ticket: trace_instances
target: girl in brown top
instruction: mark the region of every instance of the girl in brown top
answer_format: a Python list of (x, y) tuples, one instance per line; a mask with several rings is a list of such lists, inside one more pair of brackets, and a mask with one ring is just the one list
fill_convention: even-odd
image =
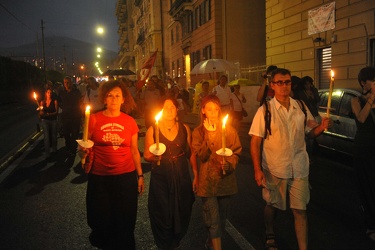
[(200, 162), (200, 166), (198, 174), (198, 182), (197, 195), (202, 198), (203, 209), (204, 213), (204, 222), (208, 230), (208, 238), (206, 242), (206, 248), (221, 249), (221, 236), (224, 229), (227, 211), (231, 195), (237, 193), (237, 186), (236, 177), (234, 172), (242, 149), (238, 135), (235, 129), (231, 125), (226, 126), (226, 147), (232, 150), (233, 154), (230, 156), (220, 156), (216, 154), (216, 151), (222, 148), (222, 131), (220, 101), (215, 95), (208, 95), (202, 100), (201, 109), (201, 123), (198, 127), (194, 129), (192, 136), (192, 146), (193, 152), (197, 157)]

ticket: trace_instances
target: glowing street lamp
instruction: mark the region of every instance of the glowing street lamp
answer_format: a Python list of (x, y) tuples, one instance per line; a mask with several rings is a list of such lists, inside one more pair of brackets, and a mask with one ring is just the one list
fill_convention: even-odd
[(104, 29), (102, 27), (98, 27), (97, 29), (97, 33), (101, 35), (104, 33)]

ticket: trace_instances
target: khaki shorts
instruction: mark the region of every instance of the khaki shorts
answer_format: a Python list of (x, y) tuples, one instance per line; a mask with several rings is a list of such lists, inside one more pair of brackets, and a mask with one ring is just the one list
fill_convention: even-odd
[(308, 178), (309, 177), (299, 178), (282, 179), (272, 175), (269, 171), (263, 170), (266, 178), (266, 188), (263, 188), (262, 193), (263, 198), (267, 204), (282, 210), (286, 210), (286, 202), (287, 198), (286, 195), (288, 190), (290, 203), (290, 208), (294, 209), (305, 210), (310, 198), (310, 194)]

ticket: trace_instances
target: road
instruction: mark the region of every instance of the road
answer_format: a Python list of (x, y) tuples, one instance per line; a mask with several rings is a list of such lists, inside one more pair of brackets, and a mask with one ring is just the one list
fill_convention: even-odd
[[(94, 249), (87, 240), (90, 230), (86, 222), (85, 201), (86, 175), (82, 172), (78, 158), (66, 158), (62, 150), (63, 141), (60, 137), (58, 154), (54, 160), (46, 162), (43, 158), (42, 136), (32, 147), (27, 156), (13, 163), (15, 170), (0, 184), (0, 244), (2, 249)], [(375, 249), (375, 243), (366, 239), (363, 232), (358, 198), (356, 192), (354, 174), (349, 158), (323, 152), (315, 159), (311, 169), (310, 181), (312, 186), (310, 203), (308, 207), (310, 249), (332, 249)], [(261, 197), (261, 190), (255, 184), (249, 152), (248, 124), (244, 124), (240, 130), (241, 142), (244, 148), (237, 171), (239, 193), (233, 197), (229, 218), (223, 240), (223, 249), (263, 249), (264, 229), (262, 214), (264, 203)], [(182, 249), (203, 250), (206, 234), (202, 221), (200, 199), (197, 198), (193, 208), (193, 212), (188, 232), (181, 244)], [(138, 249), (157, 249), (153, 242), (147, 211), (147, 190), (139, 199), (139, 207), (135, 234)], [(281, 250), (298, 249), (294, 234), (291, 210), (279, 212), (277, 216), (276, 235)], [(150, 164), (142, 162), (147, 186), (150, 178)], [(144, 137), (139, 139), (139, 148), (143, 153)]]

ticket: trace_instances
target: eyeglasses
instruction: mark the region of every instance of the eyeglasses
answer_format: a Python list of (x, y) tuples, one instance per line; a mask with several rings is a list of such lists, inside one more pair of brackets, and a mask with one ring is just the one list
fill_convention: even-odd
[(291, 84), (293, 82), (290, 80), (286, 80), (284, 81), (280, 80), (275, 82), (274, 80), (272, 83), (277, 84), (279, 86), (281, 86), (285, 84), (287, 86)]

